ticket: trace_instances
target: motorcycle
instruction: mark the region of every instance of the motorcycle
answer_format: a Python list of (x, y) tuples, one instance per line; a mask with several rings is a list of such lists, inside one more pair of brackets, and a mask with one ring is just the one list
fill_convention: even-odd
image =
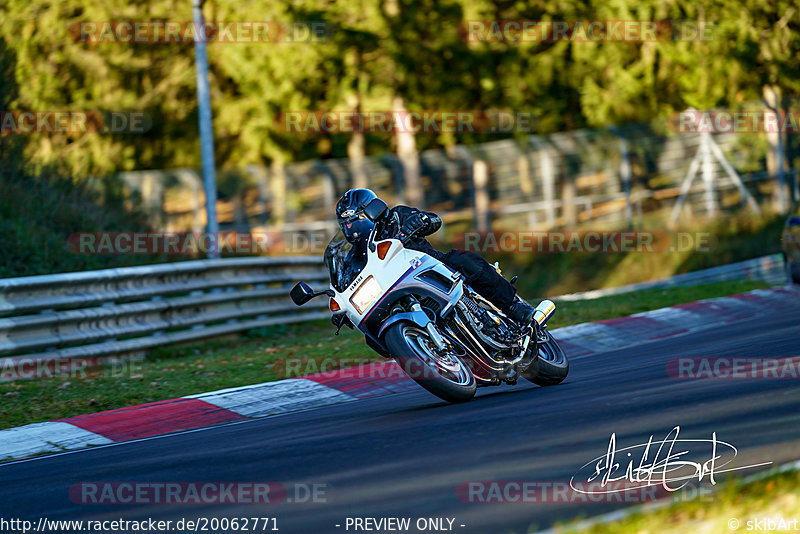
[(341, 229), (326, 247), (324, 258), (331, 280), (329, 290), (315, 291), (304, 281), (297, 282), (289, 294), (298, 307), (319, 296), (327, 295), (337, 335), (342, 326), (357, 327), (364, 335), (368, 346), (387, 359), (394, 359), (410, 377), (431, 393), (448, 402), (464, 402), (473, 398), (477, 387), (516, 383), (520, 376), (540, 386), (556, 385), (568, 375), (569, 363), (564, 352), (545, 326), (555, 311), (555, 304), (545, 299), (536, 308), (533, 324), (520, 326), (466, 284), (463, 275), (427, 254), (404, 247), (414, 235), (381, 238), (387, 219), (388, 207), (381, 199), (373, 199), (361, 214), (375, 223), (369, 235), (354, 245), (345, 239)]

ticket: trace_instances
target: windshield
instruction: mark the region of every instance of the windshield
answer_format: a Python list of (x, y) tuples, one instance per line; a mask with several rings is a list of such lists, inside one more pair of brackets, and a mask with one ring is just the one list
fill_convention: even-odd
[(354, 280), (366, 264), (366, 239), (359, 241), (355, 246), (345, 239), (343, 233), (339, 230), (325, 249), (324, 260), (329, 272), (331, 283), (336, 291), (343, 292)]

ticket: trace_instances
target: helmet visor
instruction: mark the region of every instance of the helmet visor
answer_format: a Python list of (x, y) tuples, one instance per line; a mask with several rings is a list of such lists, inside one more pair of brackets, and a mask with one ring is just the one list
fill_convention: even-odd
[(346, 239), (352, 243), (359, 240), (366, 238), (372, 230), (374, 226), (373, 221), (369, 220), (364, 213), (360, 213), (347, 218), (339, 220), (339, 224)]

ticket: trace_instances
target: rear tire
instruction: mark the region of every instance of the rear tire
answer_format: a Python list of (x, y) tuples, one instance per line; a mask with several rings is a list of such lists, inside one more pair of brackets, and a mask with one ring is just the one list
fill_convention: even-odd
[(800, 264), (794, 263), (787, 260), (784, 260), (785, 269), (787, 280), (789, 284), (796, 284), (800, 285)]
[(434, 350), (434, 346), (426, 330), (407, 322), (399, 322), (389, 328), (385, 336), (385, 342), (390, 352), (406, 374), (431, 393), (448, 402), (456, 403), (469, 401), (474, 397), (477, 385), (471, 370), (460, 359), (453, 355), (438, 355)]
[(559, 384), (567, 377), (569, 370), (569, 362), (563, 350), (558, 343), (546, 329), (544, 333), (547, 337), (547, 341), (539, 343), (538, 347), (539, 351), (538, 356), (522, 374), (524, 378), (540, 386), (549, 386)]

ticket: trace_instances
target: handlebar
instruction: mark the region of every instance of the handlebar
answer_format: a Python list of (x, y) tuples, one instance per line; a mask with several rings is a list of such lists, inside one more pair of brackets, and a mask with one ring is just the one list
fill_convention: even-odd
[(401, 233), (397, 235), (399, 239), (403, 245), (405, 247), (418, 232), (418, 230), (406, 235)]

